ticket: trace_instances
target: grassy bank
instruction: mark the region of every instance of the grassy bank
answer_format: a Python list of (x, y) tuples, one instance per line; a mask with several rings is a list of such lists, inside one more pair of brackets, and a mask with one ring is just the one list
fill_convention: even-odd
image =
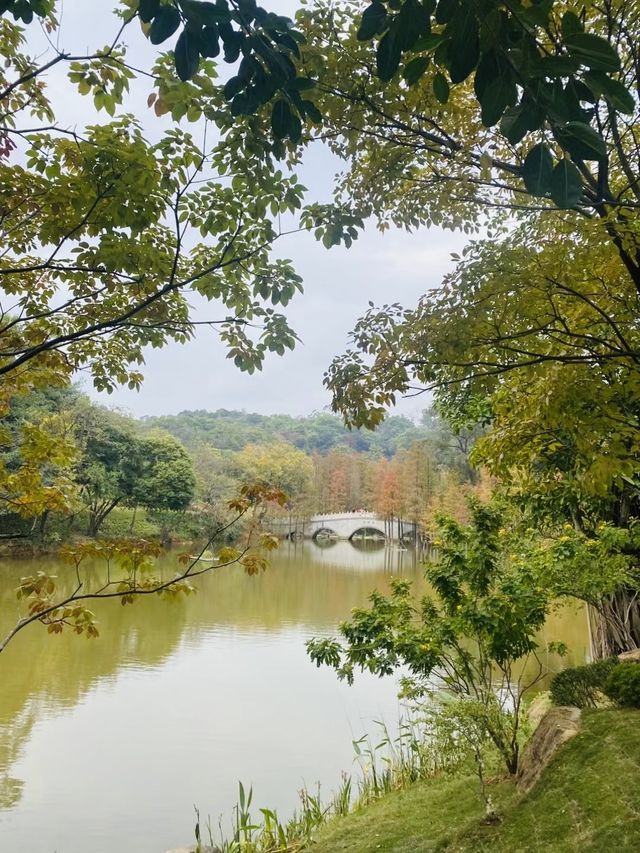
[(538, 785), (526, 796), (520, 798), (511, 782), (501, 781), (492, 784), (492, 795), (503, 819), (500, 824), (489, 826), (482, 824), (483, 810), (475, 777), (441, 777), (414, 784), (400, 791), (394, 791), (363, 809), (331, 822), (318, 834), (316, 842), (306, 849), (311, 853), (418, 853), (436, 851), (525, 853), (567, 853), (577, 851), (635, 851), (640, 849), (640, 711), (611, 709), (584, 713), (582, 732), (563, 748), (545, 771)]

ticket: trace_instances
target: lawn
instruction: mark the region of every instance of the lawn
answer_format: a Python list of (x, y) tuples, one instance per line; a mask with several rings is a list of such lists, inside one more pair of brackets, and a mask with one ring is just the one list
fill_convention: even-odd
[(640, 850), (640, 711), (611, 709), (584, 713), (582, 732), (560, 750), (545, 771), (539, 783), (525, 796), (519, 796), (510, 780), (492, 784), (492, 795), (503, 819), (500, 824), (489, 826), (482, 824), (483, 810), (475, 777), (439, 777), (390, 794), (369, 806), (327, 825), (309, 849), (309, 853), (422, 853), (426, 851), (517, 853), (604, 851), (611, 853)]

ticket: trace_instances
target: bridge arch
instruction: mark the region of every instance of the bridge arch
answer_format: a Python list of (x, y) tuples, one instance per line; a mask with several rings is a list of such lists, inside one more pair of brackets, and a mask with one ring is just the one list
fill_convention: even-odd
[(371, 523), (367, 523), (353, 531), (348, 538), (350, 542), (355, 538), (387, 539), (386, 533), (381, 527), (372, 525)]
[(339, 537), (336, 531), (331, 528), (327, 526), (322, 526), (313, 532), (312, 537), (314, 541), (319, 538), (323, 538), (338, 539)]

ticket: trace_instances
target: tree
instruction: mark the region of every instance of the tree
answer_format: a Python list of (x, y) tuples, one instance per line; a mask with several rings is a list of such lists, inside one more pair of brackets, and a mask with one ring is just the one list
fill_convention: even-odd
[(376, 513), (390, 523), (395, 518), (402, 517), (402, 508), (401, 487), (399, 466), (395, 460), (381, 459), (377, 466), (373, 508)]
[(73, 438), (73, 423), (69, 413), (77, 401), (77, 392), (68, 386), (44, 385), (26, 380), (21, 394), (12, 393), (15, 389), (3, 389), (0, 393), (2, 421), (0, 432), (0, 516), (4, 516), (3, 535), (9, 538), (25, 535), (43, 535), (50, 511), (68, 511), (77, 491), (70, 471), (76, 450)]
[[(640, 287), (639, 243), (634, 223), (640, 195), (635, 124), (639, 72), (636, 49), (640, 19), (634, 5), (614, 0), (575, 7), (549, 2), (528, 5), (492, 0), (426, 2), (373, 0), (357, 25), (351, 7), (319, 2), (297, 18), (310, 46), (304, 50), (305, 67), (322, 82), (316, 101), (324, 117), (323, 135), (337, 154), (349, 162), (338, 185), (338, 195), (356, 205), (363, 215), (374, 214), (384, 228), (391, 222), (404, 227), (437, 224), (469, 231), (477, 228), (483, 211), (512, 210), (517, 213), (558, 209), (576, 212), (561, 215), (575, 225), (584, 217), (592, 217), (601, 240), (612, 242), (635, 288)], [(375, 52), (369, 43), (374, 37), (378, 42)]]
[(476, 424), (472, 427), (466, 426), (459, 426), (454, 428), (431, 406), (422, 413), (421, 424), (427, 433), (427, 442), (434, 459), (441, 465), (448, 469), (457, 471), (462, 480), (474, 483), (478, 480), (478, 470), (470, 463), (470, 455), (476, 441), (482, 434), (482, 427)]
[[(299, 47), (302, 37), (288, 18), (269, 12), (256, 4), (255, 0), (218, 0), (215, 4), (198, 0), (122, 0), (118, 13), (123, 20), (120, 33), (138, 17), (152, 45), (164, 43), (178, 33), (172, 53), (172, 63), (179, 79), (185, 83), (210, 68), (205, 59), (220, 57), (227, 63), (235, 64), (242, 55), (237, 74), (225, 84), (225, 93), (234, 116), (252, 114), (275, 99), (271, 112), (271, 122), (276, 141), (289, 137), (294, 141), (299, 140), (305, 119), (315, 121), (318, 115), (313, 103), (304, 99), (302, 93), (313, 87), (308, 79), (299, 77), (294, 62), (300, 55)], [(0, 14), (11, 12), (15, 20), (30, 24), (36, 15), (52, 30), (57, 24), (55, 0), (5, 0), (0, 7)], [(54, 65), (72, 60), (68, 54), (57, 50), (54, 59), (28, 71), (31, 80), (37, 78)], [(171, 103), (156, 102), (156, 113), (170, 112)], [(99, 61), (111, 59), (109, 52), (98, 52), (95, 58)], [(109, 105), (109, 93), (102, 93)]]
[(343, 512), (349, 510), (348, 485), (348, 480), (344, 457), (341, 453), (338, 457), (338, 464), (333, 466), (329, 475), (328, 490), (326, 507), (331, 512)]
[(415, 442), (406, 449), (398, 454), (400, 487), (402, 494), (402, 517), (418, 525), (421, 521), (427, 507), (434, 493), (436, 479), (434, 462), (425, 442)]
[[(139, 388), (144, 346), (160, 347), (168, 340), (187, 342), (197, 328), (190, 316), (188, 297), (193, 292), (218, 305), (219, 315), (198, 322), (218, 331), (238, 369), (250, 372), (259, 369), (267, 352), (283, 353), (295, 345), (295, 335), (276, 306), (286, 306), (302, 284), (288, 261), (270, 257), (273, 244), (282, 235), (281, 216), (300, 214), (304, 189), (295, 178), (275, 168), (271, 143), (249, 117), (231, 114), (222, 86), (215, 84), (215, 62), (205, 57), (188, 82), (173, 73), (176, 52), (161, 54), (151, 70), (134, 70), (120, 39), (137, 15), (153, 19), (150, 33), (169, 37), (168, 17), (182, 29), (182, 45), (191, 39), (195, 17), (211, 14), (211, 4), (192, 2), (131, 4), (108, 46), (89, 54), (61, 53), (51, 46), (53, 57), (39, 65), (24, 52), (24, 32), (6, 16), (7, 9), (28, 22), (34, 13), (44, 16), (49, 30), (57, 28), (53, 2), (3, 4), (0, 28), (4, 64), (0, 77), (0, 200), (3, 247), (0, 280), (5, 297), (0, 315), (0, 377), (12, 383), (28, 365), (68, 378), (78, 369), (89, 369), (97, 389), (110, 390), (119, 383)], [(250, 23), (241, 23), (241, 39), (222, 5), (217, 26), (200, 22), (196, 31), (214, 28), (221, 38), (267, 51), (269, 64), (272, 47), (281, 58), (297, 45), (290, 35), (279, 34), (284, 19), (270, 17), (255, 25), (261, 34), (253, 36)], [(194, 132), (172, 125), (153, 143), (145, 138), (138, 118), (125, 111), (131, 82), (150, 79), (155, 87), (149, 102), (159, 116), (168, 111), (176, 123), (183, 117), (197, 128)], [(57, 119), (58, 102), (51, 98), (44, 76), (54, 65), (67, 68), (67, 86), (55, 88), (68, 104), (88, 96), (108, 120), (76, 129), (62, 128)], [(290, 230), (329, 225), (333, 242), (355, 227), (353, 222), (344, 230), (330, 209), (311, 206), (302, 212), (299, 226), (292, 222)]]
[(144, 492), (143, 478), (147, 460), (141, 443), (130, 421), (101, 407), (84, 405), (81, 415), (81, 423), (78, 429), (79, 459), (75, 478), (79, 486), (81, 499), (89, 515), (87, 535), (95, 537), (109, 514), (120, 504), (136, 505)]
[(493, 388), (498, 379), (514, 371), (538, 367), (582, 365), (591, 370), (637, 371), (638, 346), (635, 328), (637, 293), (613, 247), (594, 240), (591, 224), (587, 223), (580, 234), (560, 226), (554, 216), (528, 222), (501, 240), (481, 240), (469, 245), (442, 287), (427, 293), (412, 311), (396, 306), (371, 310), (356, 324), (349, 353), (335, 360), (327, 376), (327, 383), (334, 393), (334, 404), (352, 425), (373, 425), (383, 413), (383, 405), (418, 384), (418, 388), (446, 387), (466, 400), (467, 418), (456, 422), (454, 407), (449, 413), (456, 429), (464, 429), (469, 420), (479, 424), (491, 414), (478, 396), (466, 392), (472, 381), (476, 390)]
[(162, 542), (166, 543), (170, 541), (171, 530), (194, 498), (196, 482), (193, 462), (181, 443), (168, 434), (156, 433), (139, 439), (139, 450), (142, 460), (140, 476), (135, 486), (132, 501), (134, 508), (142, 506), (150, 510), (152, 520), (160, 525)]
[(157, 433), (139, 438), (140, 453), (143, 463), (140, 477), (134, 488), (133, 501), (139, 505), (152, 509), (178, 511), (186, 509), (194, 496), (196, 483), (193, 464), (187, 452), (181, 443), (168, 434)]
[(286, 493), (290, 501), (294, 503), (309, 491), (313, 475), (313, 464), (307, 454), (284, 442), (279, 442), (269, 445), (248, 445), (235, 456), (239, 471), (246, 482), (258, 481), (276, 487)]
[[(617, 526), (624, 539), (629, 570), (613, 592), (604, 576), (600, 599), (591, 590), (587, 599), (603, 615), (606, 630), (598, 648), (606, 654), (640, 646), (640, 613), (638, 599), (640, 553), (628, 533), (639, 514), (640, 427), (637, 314), (637, 294), (614, 247), (576, 239), (569, 251), (550, 220), (544, 218), (503, 241), (482, 241), (471, 245), (442, 290), (426, 295), (414, 311), (371, 311), (354, 332), (357, 349), (335, 365), (335, 381), (342, 370), (356, 378), (336, 386), (337, 402), (356, 423), (370, 418), (372, 402), (419, 383), (435, 389), (441, 410), (457, 424), (488, 424), (473, 450), (473, 458), (491, 469), (527, 513), (526, 525), (533, 523), (543, 535), (566, 536), (561, 524), (568, 522), (584, 539), (598, 541), (601, 524)], [(577, 596), (585, 598), (573, 574)], [(589, 561), (585, 553), (584, 572), (589, 573)], [(367, 356), (375, 339), (374, 358)]]
[(426, 576), (434, 592), (417, 599), (412, 595), (411, 582), (394, 578), (389, 597), (373, 591), (368, 609), (354, 609), (351, 620), (339, 626), (342, 639), (314, 639), (307, 643), (308, 652), (317, 665), (327, 664), (335, 668), (340, 678), (352, 683), (356, 669), (389, 676), (402, 666), (410, 673), (404, 689), (414, 697), (426, 694), (438, 701), (438, 693), (449, 693), (471, 705), (485, 736), (490, 738), (510, 773), (515, 774), (518, 768), (520, 715), (523, 694), (541, 677), (542, 667), (538, 660), (537, 672), (532, 678), (520, 664), (528, 658), (537, 659), (536, 633), (544, 624), (549, 604), (549, 594), (538, 582), (530, 567), (517, 564), (500, 542), (501, 513), (497, 508), (471, 504), (472, 523), (466, 528), (447, 518), (440, 519), (439, 562), (426, 568)]
[(76, 431), (79, 448), (76, 478), (83, 502), (89, 513), (88, 535), (95, 536), (110, 513), (120, 504), (135, 508), (139, 506), (158, 511), (180, 511), (185, 509), (194, 497), (196, 480), (191, 459), (182, 444), (170, 435), (161, 433), (141, 434), (135, 421), (83, 400), (76, 414), (77, 424)]

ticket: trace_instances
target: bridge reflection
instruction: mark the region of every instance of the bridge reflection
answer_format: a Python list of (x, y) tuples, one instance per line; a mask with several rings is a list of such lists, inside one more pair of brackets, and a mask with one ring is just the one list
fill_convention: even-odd
[(341, 569), (351, 569), (361, 572), (399, 573), (406, 569), (414, 569), (418, 561), (415, 549), (396, 545), (391, 545), (383, 541), (350, 541), (325, 539), (302, 543), (292, 542), (289, 547), (293, 553), (298, 549), (311, 549), (314, 563)]

